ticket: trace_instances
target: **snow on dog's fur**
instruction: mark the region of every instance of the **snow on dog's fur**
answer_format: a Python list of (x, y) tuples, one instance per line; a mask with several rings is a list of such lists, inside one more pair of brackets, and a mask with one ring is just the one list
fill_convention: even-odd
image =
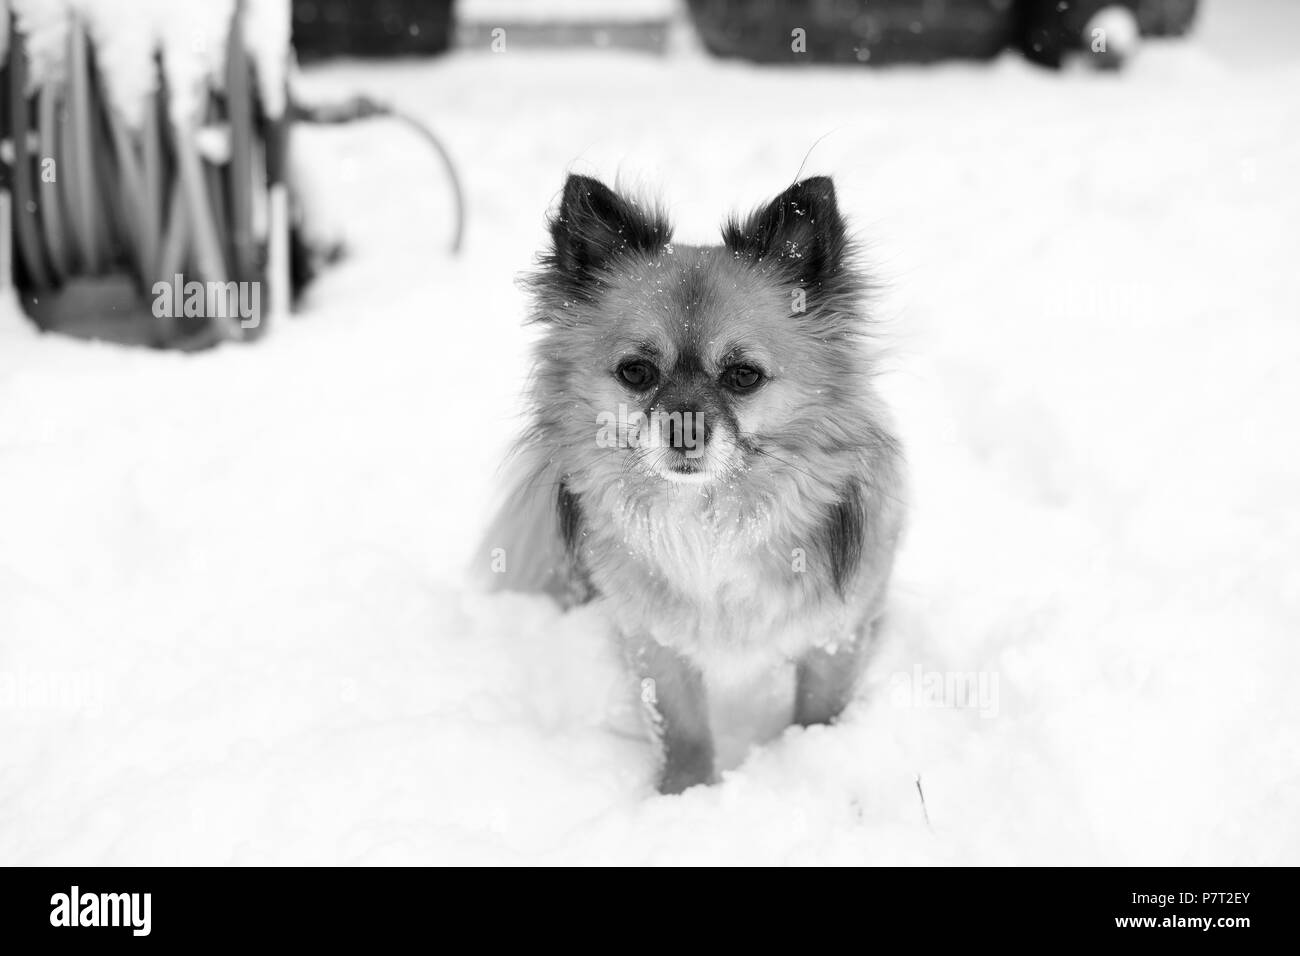
[[(493, 580), (503, 588), (547, 591), (566, 603), (598, 602), (627, 649), (636, 676), (654, 681), (648, 694), (666, 751), (660, 789), (671, 793), (713, 779), (719, 766), (713, 738), (733, 699), (781, 710), (780, 698), (751, 691), (790, 663), (796, 666), (795, 700), (768, 727), (831, 720), (848, 702), (884, 598), (902, 517), (900, 452), (872, 383), (859, 277), (830, 178), (800, 181), (748, 217), (727, 222), (720, 247), (675, 246), (663, 213), (619, 195), (594, 179), (570, 175), (550, 227), (552, 244), (531, 281), (535, 320), (546, 327), (537, 349), (531, 425), (520, 444), (513, 492), (484, 545), (505, 558)], [(602, 423), (617, 420), (617, 441), (602, 440)], [(655, 417), (669, 424), (646, 440)]]

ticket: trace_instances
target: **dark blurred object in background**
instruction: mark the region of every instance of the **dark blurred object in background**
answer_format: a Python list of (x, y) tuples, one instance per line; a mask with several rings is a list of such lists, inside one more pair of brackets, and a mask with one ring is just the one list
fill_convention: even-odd
[(865, 63), (871, 65), (932, 62), (949, 58), (990, 59), (1011, 45), (1020, 48), (1035, 62), (1058, 67), (1067, 52), (1088, 50), (1092, 18), (1108, 6), (1136, 18), (1135, 36), (1181, 35), (1191, 26), (1198, 0), (926, 0), (689, 0), (689, 8), (706, 47), (718, 56), (743, 58), (762, 63)]
[(1021, 19), (1020, 47), (1029, 59), (1047, 66), (1059, 67), (1065, 55), (1072, 52), (1084, 52), (1092, 49), (1093, 33), (1105, 21), (1093, 19), (1109, 8), (1130, 11), (1135, 22), (1135, 33), (1143, 37), (1178, 36), (1188, 32), (1195, 16), (1197, 0), (1067, 0), (1019, 0)]
[(820, 63), (857, 62), (878, 65), (931, 62), (948, 58), (992, 59), (1013, 40), (1016, 32), (1015, 4), (1007, 0), (748, 0), (689, 0), (689, 8), (706, 47), (717, 56), (744, 58), (763, 63)]
[[(1199, 0), (684, 0), (705, 47), (714, 55), (767, 63), (863, 63), (874, 66), (959, 59), (991, 60), (1007, 48), (1018, 48), (1035, 63), (1058, 68), (1069, 54), (1082, 53), (1101, 67), (1119, 67), (1137, 50), (1140, 37), (1183, 35), (1191, 26)], [(537, 0), (535, 5), (461, 4), (459, 22), (453, 0), (293, 0), (293, 44), (303, 62), (339, 55), (365, 57), (440, 54), (456, 44), (473, 49), (488, 49), (508, 36), (515, 47), (615, 47), (665, 53), (674, 7), (666, 1), (653, 17), (642, 6), (588, 3), (574, 7)]]
[(379, 56), (430, 55), (445, 52), (449, 47), (452, 34), (454, 0), (293, 0), (293, 44), (302, 62), (334, 56), (374, 57)]

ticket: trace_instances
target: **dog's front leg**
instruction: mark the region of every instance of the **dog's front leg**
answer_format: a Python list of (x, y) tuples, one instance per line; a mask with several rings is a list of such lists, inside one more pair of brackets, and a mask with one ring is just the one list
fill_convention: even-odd
[(708, 720), (707, 698), (702, 672), (687, 659), (673, 650), (648, 638), (635, 645), (634, 657), (638, 673), (642, 681), (641, 696), (643, 703), (650, 709), (663, 749), (664, 761), (658, 785), (661, 794), (677, 794), (694, 785), (711, 783), (714, 778), (714, 748)]
[(805, 726), (830, 722), (839, 715), (852, 699), (870, 641), (875, 628), (873, 623), (866, 626), (849, 642), (839, 644), (833, 649), (815, 648), (807, 652), (799, 659), (796, 671), (796, 690), (794, 723)]

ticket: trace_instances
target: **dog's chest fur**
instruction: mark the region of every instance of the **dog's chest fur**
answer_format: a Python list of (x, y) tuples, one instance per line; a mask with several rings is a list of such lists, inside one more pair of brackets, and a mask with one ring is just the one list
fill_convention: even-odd
[(826, 599), (825, 589), (800, 556), (810, 543), (798, 525), (790, 527), (791, 508), (774, 508), (687, 486), (666, 488), (653, 495), (624, 497), (617, 492), (587, 496), (580, 552), (585, 569), (612, 619), (621, 627), (647, 629), (658, 642), (677, 649), (703, 664), (730, 667), (769, 665), (774, 660), (793, 658), (816, 642), (832, 641), (846, 629), (843, 602)]

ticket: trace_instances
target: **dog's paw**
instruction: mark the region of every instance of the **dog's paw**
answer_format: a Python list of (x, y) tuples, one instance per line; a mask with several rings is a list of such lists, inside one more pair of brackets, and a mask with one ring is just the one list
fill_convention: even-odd
[(692, 787), (699, 785), (707, 785), (714, 782), (713, 759), (712, 751), (709, 746), (670, 748), (658, 783), (658, 793), (666, 795), (679, 794)]

